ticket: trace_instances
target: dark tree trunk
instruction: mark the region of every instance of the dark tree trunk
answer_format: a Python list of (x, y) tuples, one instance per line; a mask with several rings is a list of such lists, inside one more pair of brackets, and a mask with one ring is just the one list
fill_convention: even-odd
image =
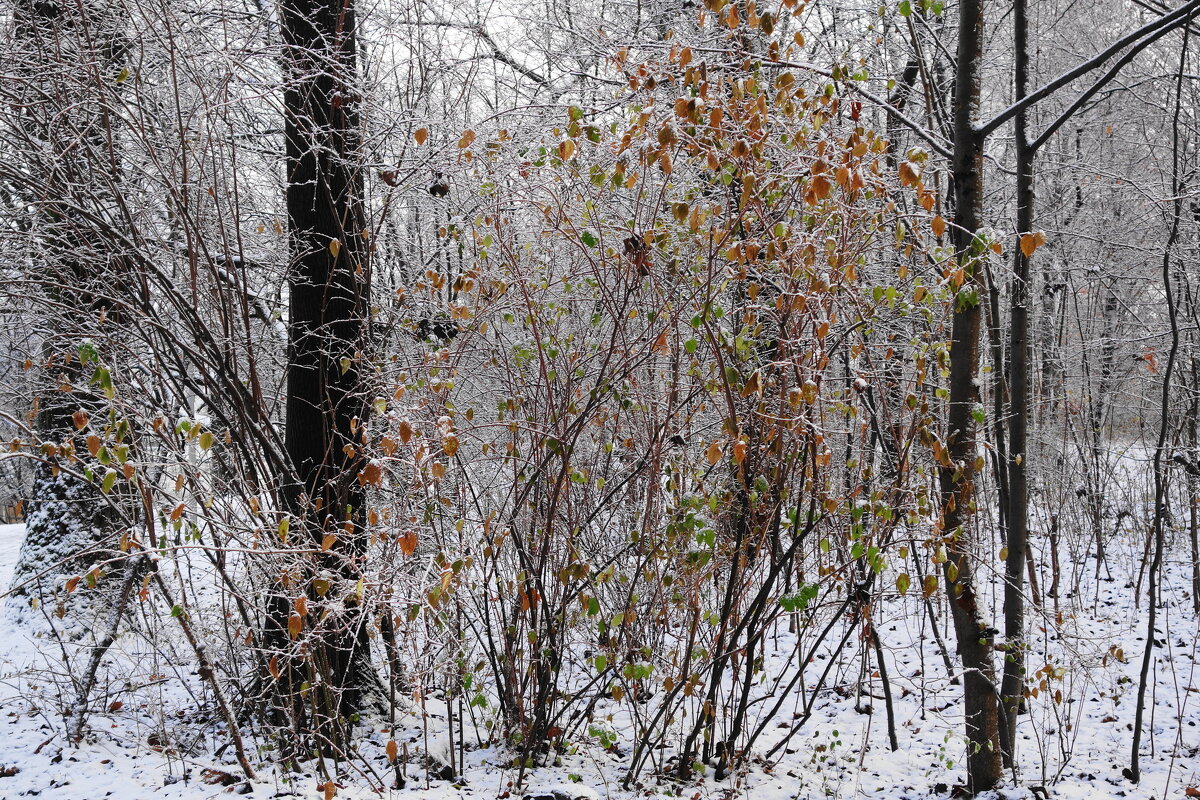
[[(286, 199), (291, 259), (289, 278), (290, 303), (285, 442), (292, 470), (284, 479), (285, 504), (318, 554), (306, 562), (303, 591), (318, 604), (329, 600), (328, 615), (311, 614), (302, 622), (316, 626), (302, 655), (281, 669), (284, 701), (295, 714), (294, 721), (306, 735), (315, 733), (323, 747), (340, 748), (347, 740), (346, 719), (361, 706), (370, 669), (367, 627), (353, 590), (365, 551), (364, 514), (365, 490), (357, 478), (361, 469), (361, 439), (367, 408), (361, 376), (366, 367), (370, 275), (359, 151), (360, 141), (356, 71), (356, 24), (351, 0), (286, 0), (282, 7), (285, 75)], [(288, 623), (295, 600), (281, 589), (271, 601), (268, 643), (278, 648), (289, 639)], [(333, 588), (317, 593), (312, 581), (319, 572), (338, 577)], [(299, 683), (308, 680), (314, 689), (302, 695)]]
[(980, 70), (983, 52), (983, 0), (963, 0), (960, 10), (953, 130), (954, 244), (966, 276), (955, 302), (952, 327), (947, 454), (949, 462), (939, 468), (943, 532), (947, 553), (944, 571), (959, 653), (963, 661), (966, 728), (968, 743), (968, 789), (974, 794), (996, 786), (1001, 776), (1001, 745), (999, 737), (999, 707), (992, 650), (995, 630), (985, 622), (978, 601), (973, 570), (975, 524), (974, 489), (977, 469), (976, 412), (980, 402), (978, 375), (981, 323), (982, 259), (986, 258), (986, 247), (976, 236), (981, 226), (983, 175), (981, 138), (974, 126), (980, 95)]
[[(1017, 720), (1024, 688), (1024, 573), (1028, 539), (1027, 433), (1029, 413), (1029, 349), (1030, 257), (1019, 241), (1014, 253), (1014, 270), (1010, 300), (1008, 451), (1008, 501), (1004, 596), (1005, 654), (1001, 691), (1007, 723), (1004, 727), (1004, 764), (1010, 768), (1014, 764)], [(1017, 236), (1033, 236), (1034, 196), (1033, 152), (1028, 139), (1027, 115), (1023, 110), (1014, 120), (1017, 164)], [(1028, 91), (1029, 64), (1027, 0), (1014, 0), (1015, 88), (1016, 99), (1023, 99)]]
[[(35, 464), (29, 498), (25, 499), (26, 535), (13, 575), (13, 594), (46, 598), (63, 596), (63, 578), (86, 571), (115, 552), (122, 513), (97, 488), (102, 474), (93, 482), (78, 477), (87, 462), (85, 419), (101, 415), (106, 400), (88, 386), (95, 365), (81, 364), (79, 349), (85, 339), (102, 337), (101, 316), (107, 312), (110, 325), (117, 319), (104, 292), (118, 290), (106, 284), (114, 275), (106, 270), (106, 245), (91, 234), (78, 209), (93, 210), (111, 205), (112, 169), (112, 118), (107, 115), (105, 100), (88, 75), (64, 74), (62, 64), (67, 57), (108, 69), (118, 60), (121, 46), (119, 26), (112, 9), (98, 3), (78, 9), (74, 4), (22, 1), (13, 6), (17, 93), (28, 92), (21, 133), (31, 145), (24, 169), (44, 182), (14, 187), (28, 207), (36, 209), (42, 256), (36, 281), (61, 311), (52, 320), (40, 346), (47, 365), (41, 378), (33, 426), (44, 459)], [(63, 51), (74, 46), (87, 52)]]

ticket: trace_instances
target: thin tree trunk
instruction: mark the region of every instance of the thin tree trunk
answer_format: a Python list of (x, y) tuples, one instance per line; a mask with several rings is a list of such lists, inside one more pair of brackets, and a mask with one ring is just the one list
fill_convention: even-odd
[(942, 520), (941, 528), (948, 556), (943, 568), (959, 653), (964, 666), (964, 706), (968, 744), (968, 790), (976, 794), (997, 785), (1001, 776), (998, 694), (992, 653), (995, 630), (983, 621), (973, 571), (975, 524), (974, 489), (977, 469), (976, 412), (980, 402), (979, 374), (982, 280), (980, 260), (986, 257), (985, 245), (975, 239), (981, 225), (983, 182), (981, 140), (973, 124), (979, 106), (984, 17), (982, 0), (965, 0), (961, 5), (955, 89), (953, 170), (955, 211), (954, 243), (965, 277), (954, 306), (950, 360), (947, 461), (939, 468)]
[[(1030, 250), (1019, 244), (1014, 253), (1014, 270), (1010, 300), (1010, 362), (1008, 432), (1009, 437), (1008, 502), (1004, 597), (1005, 653), (1001, 691), (1006, 717), (1004, 750), (1004, 765), (1010, 769), (1014, 766), (1017, 720), (1023, 696), (1025, 643), (1024, 626), (1024, 571), (1028, 540), (1027, 434), (1029, 411), (1029, 354)], [(1027, 114), (1023, 111), (1014, 118), (1017, 165), (1017, 229), (1019, 237), (1033, 235), (1034, 200), (1034, 154), (1028, 139)], [(1015, 92), (1017, 101), (1027, 95), (1029, 71), (1027, 0), (1014, 0)]]
[(1134, 783), (1140, 782), (1140, 748), (1144, 717), (1147, 686), (1155, 644), (1160, 573), (1165, 547), (1167, 513), (1167, 463), (1166, 454), (1170, 421), (1171, 386), (1180, 342), (1180, 333), (1171, 272), (1171, 258), (1178, 237), (1182, 212), (1182, 200), (1180, 174), (1180, 122), (1182, 103), (1182, 88), (1190, 36), (1190, 22), (1193, 15), (1189, 14), (1184, 26), (1183, 41), (1175, 88), (1176, 95), (1172, 127), (1172, 165), (1170, 195), (1173, 199), (1171, 224), (1162, 259), (1162, 276), (1170, 328), (1171, 342), (1162, 382), (1159, 433), (1153, 460), (1155, 500), (1152, 530), (1153, 552), (1148, 573), (1146, 639), (1139, 679), (1131, 751), (1131, 766), (1123, 772)]

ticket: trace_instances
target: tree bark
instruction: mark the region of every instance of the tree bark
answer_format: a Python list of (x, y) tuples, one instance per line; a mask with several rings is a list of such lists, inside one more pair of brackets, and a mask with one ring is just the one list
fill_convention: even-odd
[(965, 277), (955, 302), (950, 357), (947, 460), (939, 469), (941, 500), (941, 530), (948, 556), (943, 566), (959, 653), (963, 663), (967, 746), (968, 791), (976, 794), (997, 785), (1001, 776), (998, 698), (992, 654), (994, 629), (983, 621), (973, 576), (974, 488), (977, 469), (976, 416), (980, 401), (978, 378), (981, 322), (982, 272), (980, 261), (986, 257), (986, 246), (976, 238), (981, 225), (983, 183), (982, 141), (973, 124), (979, 108), (984, 16), (982, 0), (963, 0), (960, 10), (953, 130), (954, 243)]
[[(290, 302), (285, 441), (292, 471), (282, 478), (287, 511), (297, 520), (316, 555), (305, 561), (304, 591), (325, 614), (312, 614), (303, 623), (319, 626), (300, 655), (286, 665), (280, 684), (300, 730), (315, 733), (324, 749), (344, 747), (349, 731), (344, 721), (361, 706), (370, 669), (367, 629), (353, 589), (365, 550), (364, 517), (365, 489), (357, 479), (362, 467), (361, 438), (368, 407), (362, 381), (367, 349), (370, 275), (359, 151), (356, 24), (352, 0), (287, 0), (281, 8), (285, 74), (286, 200), (291, 260), (288, 282)], [(268, 644), (287, 645), (294, 600), (282, 589), (270, 600)], [(317, 575), (335, 575), (334, 586), (318, 593), (312, 583)], [(312, 691), (301, 693), (303, 681), (312, 683)]]
[[(1024, 629), (1024, 572), (1028, 541), (1027, 433), (1029, 413), (1029, 347), (1030, 257), (1020, 244), (1020, 237), (1032, 234), (1034, 211), (1034, 153), (1028, 140), (1027, 111), (1023, 111), (1014, 118), (1017, 170), (1017, 222), (1018, 244), (1014, 253), (1014, 271), (1010, 296), (1010, 359), (1008, 424), (1008, 501), (1004, 598), (1003, 607), (1006, 643), (1001, 691), (1006, 719), (1003, 753), (1005, 767), (1014, 767), (1017, 719), (1023, 697), (1025, 640)], [(1027, 0), (1014, 0), (1015, 97), (1022, 100), (1028, 91), (1029, 65)]]

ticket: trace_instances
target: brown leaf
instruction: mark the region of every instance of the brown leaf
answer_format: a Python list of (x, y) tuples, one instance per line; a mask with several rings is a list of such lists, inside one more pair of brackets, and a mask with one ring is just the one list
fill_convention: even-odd
[(458, 142), (459, 149), (464, 149), (470, 146), (474, 141), (476, 136), (474, 130), (466, 130)]
[(395, 762), (398, 752), (398, 745), (394, 739), (390, 739), (386, 745), (386, 754), (389, 762)]
[(360, 485), (380, 485), (382, 478), (382, 471), (379, 465), (373, 462), (369, 462), (359, 474), (357, 479)]
[(82, 408), (73, 412), (72, 419), (77, 430), (82, 430), (87, 424), (89, 420), (89, 415)]
[(418, 129), (414, 133), (414, 138), (418, 146), (423, 145), (428, 136), (428, 130), (423, 127)]

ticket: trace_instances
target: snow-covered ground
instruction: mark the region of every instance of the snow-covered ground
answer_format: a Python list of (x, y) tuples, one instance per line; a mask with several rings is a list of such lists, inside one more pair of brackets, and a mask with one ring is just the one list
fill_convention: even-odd
[[(556, 767), (537, 770), (520, 791), (504, 754), (493, 748), (466, 749), (464, 781), (429, 780), (414, 767), (427, 735), (417, 718), (395, 735), (410, 751), (406, 788), (397, 789), (383, 751), (388, 735), (380, 726), (362, 733), (360, 751), (370, 769), (353, 768), (337, 790), (338, 798), (520, 797), (524, 793), (593, 798), (612, 797), (759, 798), (769, 800), (816, 797), (922, 798), (946, 795), (962, 778), (963, 749), (958, 696), (924, 623), (916, 591), (891, 604), (878, 629), (890, 660), (900, 749), (890, 753), (882, 703), (877, 699), (868, 713), (856, 697), (857, 665), (836, 671), (816, 701), (816, 712), (777, 765), (720, 781), (707, 777), (682, 786), (644, 777), (641, 789), (620, 791), (624, 757), (584, 743)], [(1061, 625), (1038, 624), (1029, 667), (1047, 680), (1021, 721), (1021, 789), (1003, 789), (998, 796), (1009, 798), (1042, 794), (1069, 799), (1185, 797), (1189, 787), (1200, 785), (1200, 676), (1197, 672), (1197, 620), (1191, 611), (1189, 563), (1176, 557), (1166, 563), (1164, 588), (1140, 786), (1133, 786), (1120, 775), (1128, 760), (1137, 676), (1144, 644), (1144, 611), (1137, 611), (1127, 575), (1090, 585), (1077, 601), (1060, 597)], [(38, 796), (64, 800), (102, 798), (204, 798), (243, 794), (255, 797), (323, 797), (318, 778), (308, 775), (292, 778), (262, 763), (252, 783), (242, 778), (220, 730), (195, 724), (197, 681), (186, 664), (170, 665), (169, 652), (146, 653), (133, 644), (114, 648), (99, 689), (108, 711), (90, 717), (91, 737), (78, 748), (66, 743), (61, 710), (70, 696), (61, 666), (62, 649), (80, 646), (32, 633), (38, 628), (14, 622), (12, 609), (5, 605), (0, 622), (0, 799)], [(7, 586), (23, 532), (21, 525), (0, 526), (0, 586)], [(191, 732), (192, 740), (164, 745), (159, 731)], [(435, 743), (441, 716), (431, 704), (428, 736)], [(122, 685), (122, 668), (130, 675), (154, 677), (150, 684)], [(164, 659), (160, 675), (147, 670), (146, 658)], [(619, 736), (625, 720), (618, 712), (612, 722)], [(779, 636), (778, 651), (787, 652), (789, 637)], [(1129, 556), (1137, 549), (1133, 541), (1124, 545)]]

